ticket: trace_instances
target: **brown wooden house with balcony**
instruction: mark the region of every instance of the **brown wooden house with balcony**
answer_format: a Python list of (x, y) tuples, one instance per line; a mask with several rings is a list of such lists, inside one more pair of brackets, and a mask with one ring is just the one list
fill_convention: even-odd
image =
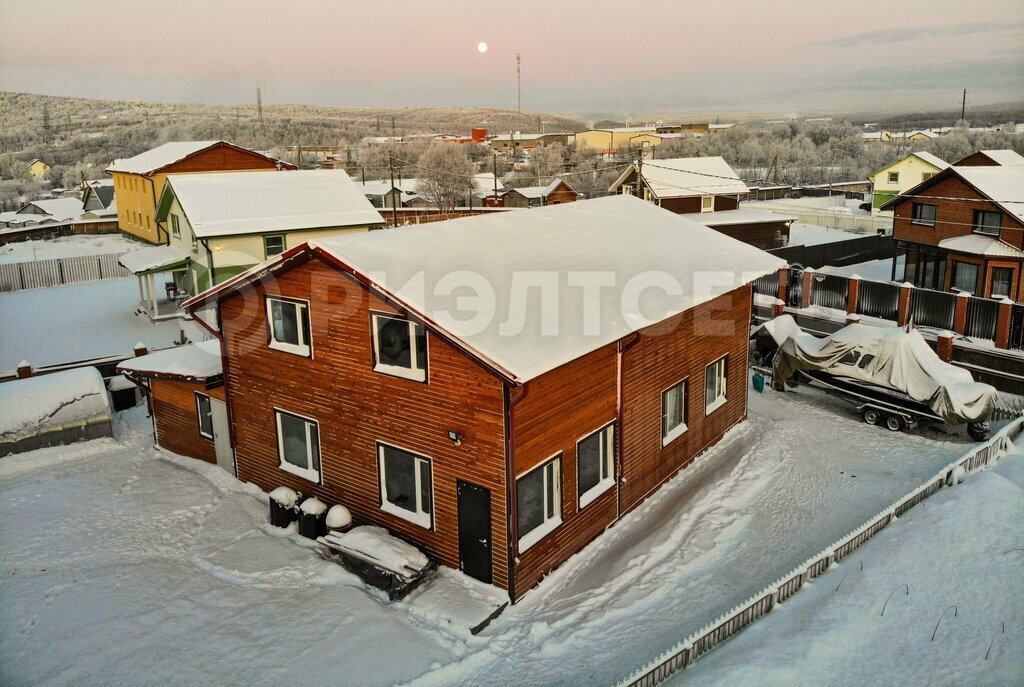
[[(894, 211), (894, 234), (898, 252), (892, 278), (925, 288), (970, 293), (981, 297), (1024, 299), (1024, 165), (1001, 166), (995, 165), (953, 165), (886, 203), (880, 209)], [(904, 258), (902, 266), (898, 267), (900, 255)]]
[[(443, 564), (504, 589), (514, 601), (719, 440), (747, 414), (746, 366), (753, 277), (777, 271), (785, 263), (770, 255), (632, 197), (616, 196), (523, 212), (482, 215), (422, 227), (312, 240), (184, 303), (196, 315), (216, 304), (225, 353), (224, 378), (239, 478), (269, 490), (283, 485), (348, 507), (357, 521), (376, 524), (419, 546)], [(713, 270), (713, 289), (701, 288), (701, 270)], [(467, 311), (465, 298), (480, 305)]]

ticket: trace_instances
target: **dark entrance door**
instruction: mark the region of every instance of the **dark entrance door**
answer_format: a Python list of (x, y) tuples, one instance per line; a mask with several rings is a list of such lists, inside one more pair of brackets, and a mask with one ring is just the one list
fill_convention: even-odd
[(490, 493), (487, 489), (459, 480), (457, 485), (460, 568), (465, 574), (486, 583), (492, 583), (492, 558)]

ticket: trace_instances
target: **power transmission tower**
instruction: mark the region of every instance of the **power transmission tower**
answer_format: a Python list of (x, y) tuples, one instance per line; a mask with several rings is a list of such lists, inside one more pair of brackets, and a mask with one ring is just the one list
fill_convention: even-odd
[(44, 105), (42, 115), (42, 131), (44, 142), (49, 143), (52, 141), (52, 127), (50, 119), (50, 115), (48, 105)]
[(516, 55), (516, 64), (517, 86), (517, 113), (521, 113), (521, 57), (518, 52)]
[(262, 125), (264, 120), (263, 119), (262, 100), (261, 93), (261, 89), (258, 85), (257, 90), (257, 115), (258, 123)]

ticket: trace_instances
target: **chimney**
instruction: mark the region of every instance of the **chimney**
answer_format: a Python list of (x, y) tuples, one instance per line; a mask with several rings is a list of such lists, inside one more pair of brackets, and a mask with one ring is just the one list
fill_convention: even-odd
[(33, 376), (33, 370), (31, 366), (28, 362), (23, 360), (18, 364), (17, 369), (17, 379), (24, 379), (29, 378)]
[(147, 345), (140, 341), (134, 345), (134, 349), (133, 349), (135, 357), (139, 357), (144, 356), (148, 354), (148, 350)]

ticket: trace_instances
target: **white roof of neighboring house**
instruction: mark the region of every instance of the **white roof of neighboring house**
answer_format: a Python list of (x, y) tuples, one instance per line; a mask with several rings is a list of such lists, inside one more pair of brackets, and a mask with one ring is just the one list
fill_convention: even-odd
[[(491, 172), (475, 174), (472, 179), (472, 183), (476, 191), (494, 192), (495, 184), (495, 175)], [(503, 184), (499, 178), (496, 185), (500, 192), (503, 188)]]
[(299, 170), (299, 171), (251, 173), (245, 172), (169, 175), (167, 183), (177, 199), (195, 235), (200, 238), (280, 231), (341, 227), (381, 225), (384, 220), (362, 191), (343, 170)]
[[(519, 212), (494, 213), (401, 229), (310, 240), (309, 248), (333, 256), (373, 282), (375, 286), (462, 343), (478, 357), (518, 382), (525, 382), (647, 326), (682, 312), (784, 266), (786, 261), (632, 196), (618, 195)], [(434, 289), (440, 279), (469, 269), (482, 278), (494, 293), (495, 315), (483, 322), (462, 316), (457, 305), (460, 291)], [(531, 300), (521, 327), (514, 325), (520, 303), (512, 300), (526, 295), (524, 275), (540, 275), (557, 283), (557, 300), (552, 310)], [(588, 320), (583, 293), (598, 293), (595, 317)], [(622, 308), (630, 293), (640, 293), (637, 307)], [(659, 279), (638, 291), (636, 287), (653, 274)], [(678, 291), (664, 288), (666, 278), (679, 284)], [(228, 281), (198, 299), (231, 285)], [(270, 262), (257, 267), (265, 272)]]
[(945, 239), (939, 242), (939, 247), (956, 252), (987, 256), (1020, 258), (1024, 257), (1024, 252), (1017, 248), (994, 237), (984, 236), (977, 233)]
[(546, 186), (542, 186), (520, 187), (507, 190), (505, 193), (514, 191), (528, 198), (544, 198), (548, 196), (560, 185), (565, 182), (561, 178), (556, 178)]
[(573, 135), (570, 133), (549, 132), (545, 133), (532, 133), (498, 134), (490, 140), (507, 141), (513, 140), (518, 141), (533, 141), (548, 136), (566, 136)]
[(939, 169), (944, 169), (951, 165), (934, 154), (924, 151), (919, 151), (911, 154)]
[(159, 351), (127, 360), (118, 365), (118, 371), (132, 373), (142, 376), (169, 377), (190, 380), (202, 380), (221, 374), (222, 366), (220, 340), (214, 339), (208, 341), (185, 345)]
[(736, 210), (729, 210), (701, 213), (683, 213), (682, 216), (709, 227), (743, 224), (754, 224), (780, 222), (793, 222), (797, 220), (796, 216), (785, 215), (763, 210), (741, 208)]
[[(721, 156), (667, 159), (659, 159), (643, 162), (642, 173), (647, 185), (657, 198), (670, 198), (709, 195), (728, 195), (746, 193), (750, 190)], [(612, 190), (617, 189), (629, 176), (634, 167), (628, 167), (612, 185)]]
[(1013, 166), (1024, 165), (1024, 157), (1015, 151), (1008, 149), (1002, 149), (998, 150), (984, 150), (978, 151), (983, 153), (994, 161), (999, 165), (1006, 166)]
[(1016, 166), (977, 166), (953, 167), (954, 171), (998, 205), (1006, 212), (1024, 223), (1024, 164)]
[(185, 261), (189, 256), (176, 248), (167, 245), (144, 248), (126, 253), (118, 258), (118, 263), (135, 274), (148, 271), (165, 266), (173, 265)]
[(394, 188), (398, 188), (403, 193), (410, 195), (417, 193), (418, 181), (416, 178), (396, 179), (393, 187), (390, 180), (358, 181), (354, 182), (364, 195), (384, 196)]
[(34, 206), (42, 210), (56, 220), (60, 221), (80, 217), (84, 210), (83, 203), (79, 198), (73, 197), (62, 197), (53, 199), (32, 201), (21, 208), (18, 212), (21, 213), (28, 206)]
[(169, 142), (130, 158), (115, 160), (105, 171), (110, 172), (119, 172), (139, 174), (146, 174), (179, 161), (195, 153), (222, 142), (218, 140), (204, 141)]

